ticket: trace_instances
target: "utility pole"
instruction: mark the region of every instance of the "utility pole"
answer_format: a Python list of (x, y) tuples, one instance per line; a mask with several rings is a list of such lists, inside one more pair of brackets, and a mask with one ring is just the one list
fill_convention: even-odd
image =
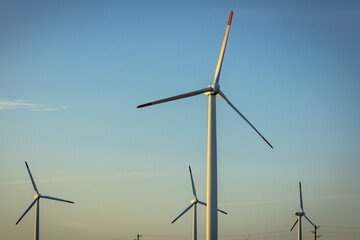
[(139, 240), (141, 236), (142, 238), (142, 235), (138, 234), (137, 234), (137, 238), (133, 240)]
[(316, 240), (316, 239), (321, 237), (321, 235), (317, 235), (317, 230), (320, 226), (315, 225), (314, 227), (314, 231), (312, 231), (310, 232), (314, 233), (314, 239)]

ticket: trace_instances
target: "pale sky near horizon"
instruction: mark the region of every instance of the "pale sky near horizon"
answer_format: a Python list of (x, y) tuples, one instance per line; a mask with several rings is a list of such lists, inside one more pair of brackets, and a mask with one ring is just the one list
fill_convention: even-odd
[[(203, 95), (137, 110), (139, 104), (207, 87), (212, 81), (230, 10), (234, 13), (220, 79), (221, 89), (234, 104), (274, 146), (273, 150), (221, 99), (217, 97), (217, 122), (219, 207), (228, 212), (227, 216), (219, 215), (219, 239), (258, 239), (297, 239), (297, 231), (288, 231), (297, 219), (292, 213), (300, 210), (298, 182), (302, 181), (304, 209), (310, 219), (320, 227), (321, 239), (337, 239), (356, 240), (360, 237), (360, 36), (360, 1), (263, 1), (65, 1), (0, 1), (0, 238), (6, 240), (33, 239), (34, 208), (15, 226), (16, 222), (33, 200), (34, 193), (24, 162), (28, 163), (40, 193), (74, 201), (74, 205), (41, 199), (40, 210), (40, 239), (133, 240), (139, 232), (143, 239), (191, 239), (192, 211), (173, 224), (172, 220), (189, 205), (193, 195), (187, 166), (191, 165), (199, 200), (206, 201), (207, 96)], [(205, 239), (205, 208), (198, 206), (198, 240)], [(310, 223), (304, 222), (304, 239), (313, 239)]]

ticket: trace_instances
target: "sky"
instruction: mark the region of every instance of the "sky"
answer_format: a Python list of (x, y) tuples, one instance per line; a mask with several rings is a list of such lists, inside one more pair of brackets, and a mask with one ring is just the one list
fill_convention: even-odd
[[(217, 98), (218, 186), (219, 207), (230, 214), (219, 216), (219, 239), (297, 239), (297, 230), (289, 231), (297, 218), (292, 213), (300, 210), (298, 181), (302, 181), (304, 209), (307, 215), (319, 228), (321, 239), (339, 239), (354, 240), (360, 237), (360, 79), (360, 3), (356, 1), (325, 0), (309, 1), (138, 1), (0, 1), (0, 237), (7, 240), (33, 239), (35, 209), (30, 210), (16, 227), (16, 222), (32, 201), (35, 194), (25, 165), (27, 161), (40, 193), (73, 201), (74, 205), (44, 199), (40, 200), (40, 239), (133, 240), (139, 232), (141, 240), (164, 239), (191, 239), (192, 213), (188, 212), (172, 225), (172, 220), (188, 206), (193, 198), (188, 168), (191, 164), (197, 194), (200, 200), (206, 201), (207, 96), (203, 95), (141, 109), (135, 107), (140, 104), (206, 87), (212, 82), (230, 10), (234, 12), (220, 79), (221, 89), (231, 101), (273, 145), (273, 150), (221, 99)], [(198, 239), (205, 239), (205, 208), (198, 206)], [(303, 239), (313, 239), (312, 225), (303, 222)]]

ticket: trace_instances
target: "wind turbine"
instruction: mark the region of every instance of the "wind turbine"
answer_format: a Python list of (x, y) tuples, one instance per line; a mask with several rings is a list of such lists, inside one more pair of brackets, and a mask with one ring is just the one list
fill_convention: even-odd
[(38, 190), (35, 183), (29, 168), (27, 162), (25, 161), (26, 166), (32, 183), (34, 189), (36, 193), (35, 197), (34, 195), (34, 200), (20, 218), (16, 223), (16, 226), (21, 220), (33, 206), (35, 203), (35, 223), (34, 236), (34, 240), (39, 240), (39, 204), (40, 198), (42, 198), (59, 201), (70, 203), (74, 203), (74, 202), (57, 198), (52, 197), (48, 196), (41, 195)]
[(298, 218), (292, 227), (290, 231), (292, 231), (296, 224), (298, 223), (298, 240), (302, 240), (302, 221), (301, 217), (305, 216), (304, 217), (316, 228), (316, 227), (305, 214), (305, 212), (303, 210), (302, 192), (301, 187), (301, 182), (299, 182), (300, 196), (300, 205), (301, 211), (299, 212), (294, 212), (294, 216), (295, 214)]
[[(190, 177), (191, 179), (192, 187), (194, 198), (191, 202), (190, 206), (189, 206), (177, 217), (172, 221), (172, 224), (184, 214), (192, 207), (193, 207), (193, 221), (192, 236), (192, 240), (197, 240), (197, 205), (198, 203), (203, 205), (206, 206), (207, 204), (199, 200), (198, 200), (196, 192), (192, 174), (191, 167), (189, 166)], [(219, 209), (218, 210), (218, 211), (224, 214), (228, 214), (227, 213)]]
[(233, 14), (233, 11), (231, 11), (228, 21), (226, 30), (220, 53), (216, 69), (213, 83), (208, 87), (194, 91), (147, 103), (137, 106), (137, 108), (140, 108), (158, 104), (180, 99), (190, 97), (204, 93), (209, 96), (208, 115), (208, 129), (207, 172), (207, 204), (208, 202), (206, 213), (206, 240), (218, 240), (218, 220), (217, 211), (218, 207), (217, 190), (217, 152), (216, 129), (216, 95), (218, 95), (234, 109), (262, 138), (272, 149), (271, 145), (249, 121), (245, 117), (228, 99), (220, 89), (219, 81), (222, 64), (225, 51)]

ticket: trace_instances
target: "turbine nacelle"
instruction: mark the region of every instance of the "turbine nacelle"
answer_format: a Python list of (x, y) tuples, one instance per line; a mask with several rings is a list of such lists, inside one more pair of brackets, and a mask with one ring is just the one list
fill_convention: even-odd
[(36, 194), (34, 197), (34, 199), (40, 198), (42, 196), (40, 194)]
[(210, 90), (204, 93), (206, 95), (217, 95), (220, 91), (220, 85), (217, 83), (213, 83), (213, 84), (208, 86), (209, 89)]
[(212, 89), (212, 94), (216, 95), (217, 94), (219, 93), (220, 89), (220, 85), (219, 84), (215, 82), (216, 83), (214, 83), (211, 85), (210, 86)]
[(300, 216), (300, 217), (305, 215), (305, 213), (303, 212), (294, 212), (294, 215), (299, 216)]
[(196, 203), (199, 201), (197, 199), (193, 199), (192, 201), (191, 199), (191, 204)]

